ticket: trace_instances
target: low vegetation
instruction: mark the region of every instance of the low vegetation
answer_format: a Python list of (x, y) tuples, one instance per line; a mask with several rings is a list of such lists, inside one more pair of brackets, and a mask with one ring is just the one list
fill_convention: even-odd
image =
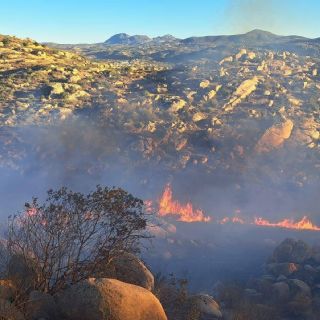
[(74, 192), (64, 188), (55, 191), (49, 190), (47, 199), (42, 203), (35, 197), (30, 203), (26, 203), (22, 212), (9, 218), (7, 238), (3, 244), (2, 253), (2, 278), (12, 283), (16, 291), (14, 299), (17, 304), (25, 303), (31, 291), (35, 290), (53, 295), (71, 285), (92, 277), (98, 277), (108, 270), (108, 266), (114, 258), (125, 252), (137, 253), (139, 250), (140, 240), (148, 236), (145, 230), (148, 216), (144, 211), (143, 202), (125, 191), (117, 188), (109, 188), (98, 186), (95, 191), (85, 194)]

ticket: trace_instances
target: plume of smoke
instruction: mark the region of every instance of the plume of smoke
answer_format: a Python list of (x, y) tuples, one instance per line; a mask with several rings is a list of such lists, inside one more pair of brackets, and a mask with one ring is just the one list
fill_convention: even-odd
[(275, 17), (275, 13), (277, 9), (275, 0), (230, 0), (227, 7), (226, 14), (226, 20), (229, 27), (231, 33), (244, 33), (250, 31), (254, 29), (262, 29), (266, 30), (271, 31), (277, 30), (277, 22)]

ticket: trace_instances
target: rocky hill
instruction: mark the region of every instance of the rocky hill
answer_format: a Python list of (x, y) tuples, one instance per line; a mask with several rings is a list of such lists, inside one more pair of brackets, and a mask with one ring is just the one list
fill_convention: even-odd
[[(143, 76), (157, 68), (151, 64), (135, 63), (131, 64), (111, 61), (99, 63), (91, 61), (72, 52), (53, 49), (30, 40), (21, 40), (14, 37), (0, 36), (0, 82), (1, 86), (0, 97), (0, 109), (1, 125), (11, 126), (21, 124), (39, 123), (43, 120), (50, 123), (54, 118), (63, 119), (76, 110), (99, 103), (105, 103), (104, 95), (109, 91), (116, 91), (117, 83), (121, 76), (126, 75), (126, 79), (132, 81)], [(110, 88), (115, 85), (115, 89)]]
[(76, 49), (88, 56), (100, 59), (116, 58), (117, 59), (135, 59), (140, 58), (165, 62), (184, 63), (193, 63), (201, 58), (211, 60), (220, 59), (225, 55), (234, 54), (242, 48), (259, 50), (264, 49), (275, 51), (288, 51), (305, 56), (308, 55), (315, 57), (319, 55), (320, 48), (319, 39), (311, 39), (299, 36), (280, 36), (261, 30), (254, 30), (244, 34), (213, 36), (191, 37), (184, 39), (179, 39), (170, 35), (166, 35), (161, 37), (150, 38), (144, 35), (132, 36), (125, 34), (119, 34), (115, 35), (103, 43), (92, 44), (64, 45), (51, 43), (50, 46), (67, 49)]
[[(191, 175), (194, 180), (210, 185), (232, 182), (235, 191), (243, 188), (244, 180), (262, 181), (272, 190), (276, 185), (280, 193), (290, 190), (309, 190), (319, 183), (320, 75), (319, 42), (299, 37), (283, 37), (256, 30), (243, 35), (195, 38), (179, 40), (169, 36), (158, 41), (149, 41), (141, 45), (110, 45), (106, 43), (91, 45), (42, 45), (33, 41), (1, 36), (0, 41), (0, 99), (1, 163), (15, 167), (16, 161), (32, 150), (32, 146), (27, 147), (26, 136), (16, 131), (18, 127), (30, 125), (45, 126), (84, 115), (87, 121), (93, 121), (92, 127), (121, 133), (121, 142), (113, 149), (124, 162), (142, 168), (150, 167), (165, 168), (167, 175)], [(16, 152), (22, 148), (26, 149), (19, 157)], [(98, 158), (105, 165), (106, 161), (100, 154)], [(85, 170), (90, 171), (90, 163)]]

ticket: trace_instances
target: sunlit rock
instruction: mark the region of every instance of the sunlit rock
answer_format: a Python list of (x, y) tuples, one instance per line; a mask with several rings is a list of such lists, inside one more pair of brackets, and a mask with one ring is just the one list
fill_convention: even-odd
[(165, 313), (158, 299), (149, 291), (141, 287), (126, 283), (113, 279), (100, 278), (102, 279), (91, 278), (74, 285), (64, 291), (56, 297), (58, 307), (62, 315), (68, 319), (73, 320), (103, 320), (107, 319), (114, 320), (149, 320), (153, 319), (162, 320), (167, 320)]
[(288, 120), (285, 121), (279, 124), (273, 126), (268, 129), (262, 136), (257, 143), (255, 148), (256, 152), (260, 153), (269, 152), (273, 150), (274, 149), (280, 148), (285, 141), (290, 138), (294, 125), (292, 121), (288, 119)]

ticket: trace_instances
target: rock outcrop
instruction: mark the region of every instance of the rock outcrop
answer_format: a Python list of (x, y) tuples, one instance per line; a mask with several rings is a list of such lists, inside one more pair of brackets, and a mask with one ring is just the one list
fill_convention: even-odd
[(233, 94), (229, 102), (224, 106), (224, 111), (229, 112), (233, 110), (233, 109), (253, 92), (255, 91), (259, 82), (259, 78), (255, 76), (251, 79), (248, 79), (242, 82)]
[[(317, 311), (320, 300), (320, 294), (318, 282), (320, 278), (320, 264), (317, 258), (320, 251), (317, 247), (312, 249), (308, 244), (300, 240), (292, 239), (286, 239), (276, 247), (270, 260), (266, 267), (266, 274), (253, 282), (255, 284), (248, 290), (253, 290), (260, 295), (258, 303), (273, 305), (275, 310), (286, 319), (296, 318), (301, 319), (318, 319), (313, 316)], [(257, 302), (249, 297), (251, 304)]]
[(286, 140), (290, 138), (294, 125), (292, 121), (291, 120), (287, 120), (282, 123), (273, 126), (268, 129), (262, 136), (257, 143), (255, 148), (257, 153), (266, 153), (272, 151), (272, 150), (280, 148)]

